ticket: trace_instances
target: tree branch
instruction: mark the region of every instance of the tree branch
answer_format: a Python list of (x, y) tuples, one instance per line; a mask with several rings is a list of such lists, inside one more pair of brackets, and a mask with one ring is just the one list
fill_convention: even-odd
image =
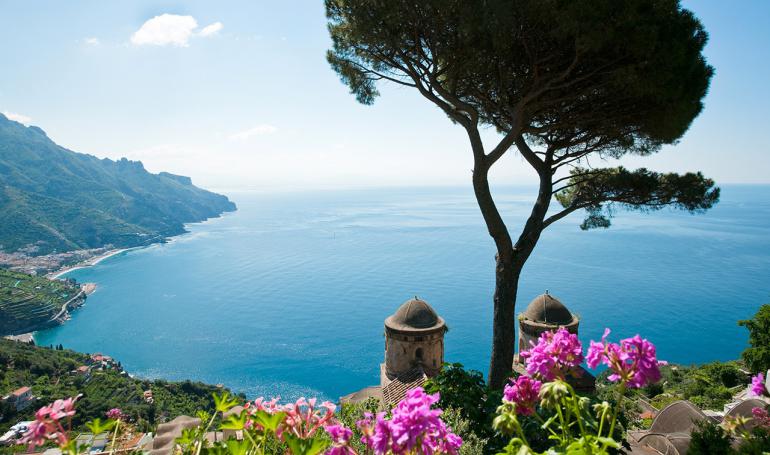
[(542, 176), (544, 170), (544, 161), (539, 158), (532, 150), (521, 135), (517, 135), (514, 140), (518, 150), (528, 163)]

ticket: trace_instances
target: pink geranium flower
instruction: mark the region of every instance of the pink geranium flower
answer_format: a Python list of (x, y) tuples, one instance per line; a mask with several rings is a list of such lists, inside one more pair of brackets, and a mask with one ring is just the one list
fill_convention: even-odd
[(113, 408), (108, 411), (105, 414), (107, 418), (115, 420), (122, 420), (123, 416), (122, 410), (118, 408)]
[(39, 408), (35, 415), (35, 420), (29, 426), (27, 431), (20, 440), (18, 444), (28, 444), (30, 449), (36, 446), (41, 446), (50, 440), (56, 440), (60, 446), (67, 443), (69, 439), (65, 430), (62, 425), (61, 420), (65, 418), (69, 418), (75, 414), (74, 405), (77, 400), (80, 396), (63, 400), (57, 400), (53, 403)]
[[(278, 404), (278, 398), (268, 401), (261, 397), (253, 402), (247, 403), (245, 407), (249, 415), (261, 410), (272, 414), (279, 412), (285, 413), (286, 417), (276, 430), (276, 435), (283, 440), (283, 435), (288, 432), (302, 439), (310, 438), (321, 428), (332, 425), (337, 424), (334, 414), (336, 407), (333, 403), (325, 401), (317, 405), (317, 398), (307, 399), (303, 397), (292, 403), (282, 405)], [(249, 418), (246, 423), (246, 428), (259, 428), (258, 424)]]
[(582, 346), (576, 335), (571, 333), (562, 327), (555, 332), (548, 331), (541, 334), (537, 344), (533, 344), (531, 349), (521, 352), (520, 356), (526, 359), (526, 370), (530, 376), (540, 378), (546, 381), (551, 381), (555, 379), (564, 379), (567, 372), (572, 371), (583, 362)]
[(764, 376), (761, 372), (752, 378), (751, 390), (750, 390), (753, 395), (760, 396), (767, 394), (768, 392), (765, 382)]
[(752, 412), (755, 423), (759, 426), (770, 428), (770, 416), (767, 410), (759, 407), (752, 408)]
[(620, 344), (609, 343), (605, 340), (611, 331), (606, 328), (600, 343), (591, 341), (586, 358), (589, 367), (594, 368), (602, 363), (609, 367), (613, 373), (607, 378), (612, 381), (619, 381), (632, 388), (639, 388), (651, 383), (655, 383), (660, 380), (659, 362), (656, 357), (656, 348), (652, 343), (638, 335), (631, 338), (621, 340)]
[(75, 414), (74, 405), (77, 398), (68, 398), (64, 400), (56, 400), (50, 407), (49, 416), (54, 419), (57, 420), (67, 417), (71, 417)]
[(406, 396), (391, 412), (391, 418), (387, 419), (384, 412), (378, 413), (374, 420), (372, 414), (365, 414), (365, 418), (357, 423), (363, 434), (361, 441), (378, 455), (390, 453), (397, 455), (409, 453), (417, 453), (428, 455), (441, 453), (456, 454), (462, 443), (462, 439), (453, 433), (440, 418), (442, 410), (431, 407), (439, 400), (439, 394), (426, 394), (422, 388), (418, 387), (407, 392)]
[(332, 445), (325, 451), (325, 455), (356, 455), (355, 451), (351, 448), (349, 444), (352, 433), (351, 429), (339, 424), (325, 426), (324, 429), (332, 440)]
[(505, 386), (504, 391), (504, 399), (508, 401), (516, 404), (516, 412), (523, 415), (531, 415), (534, 413), (536, 404), (539, 398), (539, 394), (542, 383), (529, 377), (522, 375), (517, 378), (513, 383)]
[[(42, 446), (50, 439), (52, 435), (49, 431), (49, 428), (45, 421), (38, 420), (34, 420), (28, 427), (27, 431), (19, 441), (20, 444), (29, 444), (30, 449), (36, 446)], [(53, 434), (54, 438), (55, 434)]]

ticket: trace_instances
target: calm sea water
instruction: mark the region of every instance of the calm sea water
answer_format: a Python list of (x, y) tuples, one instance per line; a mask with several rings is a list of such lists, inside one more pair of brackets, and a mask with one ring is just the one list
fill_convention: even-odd
[[(65, 325), (36, 334), (39, 345), (58, 344), (84, 352), (105, 352), (119, 359), (130, 372), (141, 377), (198, 380), (227, 385), (252, 397), (280, 395), (288, 399), (301, 395), (334, 398), (378, 382), (378, 366), (383, 358), (383, 320), (403, 302), (416, 294), (431, 303), (447, 321), (446, 358), (486, 372), (489, 359), (494, 252), (469, 188), (450, 189), (400, 189), (280, 194), (231, 193), (240, 211), (190, 227), (190, 232), (166, 244), (130, 251), (69, 275), (83, 282), (97, 282), (99, 288)], [(695, 363), (736, 358), (746, 345), (747, 334), (735, 321), (751, 316), (761, 304), (770, 302), (770, 186), (725, 186), (721, 203), (709, 213), (698, 216), (667, 210), (650, 214), (620, 213), (609, 230), (579, 231), (579, 214), (563, 220), (545, 232), (522, 277), (518, 310), (547, 288), (582, 318), (580, 332), (582, 340), (598, 339), (606, 325), (618, 336), (641, 334), (658, 344), (660, 357), (674, 362)], [(499, 203), (512, 230), (522, 224), (534, 194), (532, 187), (497, 190)]]

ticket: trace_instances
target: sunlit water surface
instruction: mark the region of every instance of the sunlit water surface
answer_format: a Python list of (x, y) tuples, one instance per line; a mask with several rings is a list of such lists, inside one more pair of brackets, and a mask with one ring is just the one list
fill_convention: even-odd
[[(383, 358), (383, 319), (414, 294), (430, 302), (447, 321), (446, 358), (485, 372), (489, 360), (494, 251), (469, 188), (450, 189), (401, 189), (277, 194), (231, 193), (240, 210), (189, 228), (190, 232), (165, 244), (122, 253), (93, 267), (69, 273), (79, 281), (98, 283), (99, 288), (65, 325), (36, 334), (39, 345), (58, 344), (83, 352), (104, 352), (118, 358), (133, 375), (153, 378), (192, 379), (224, 384), (252, 397), (280, 395), (286, 399), (304, 395), (334, 399), (378, 381), (378, 366)], [(620, 213), (609, 230), (579, 231), (580, 215), (574, 215), (548, 228), (524, 271), (517, 313), (535, 296), (548, 289), (581, 317), (580, 332), (582, 340), (598, 339), (606, 325), (619, 337), (640, 333), (657, 344), (660, 357), (674, 362), (695, 363), (736, 358), (745, 346), (747, 335), (735, 321), (751, 316), (761, 304), (770, 302), (770, 186), (735, 186), (723, 188), (722, 202), (707, 214), (698, 216), (666, 210), (650, 214)], [(521, 226), (534, 196), (533, 188), (509, 188), (496, 191), (500, 207), (512, 230)]]

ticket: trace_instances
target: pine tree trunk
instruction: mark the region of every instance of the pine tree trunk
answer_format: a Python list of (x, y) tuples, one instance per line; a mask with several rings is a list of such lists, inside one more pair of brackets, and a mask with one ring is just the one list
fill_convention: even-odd
[(493, 333), (492, 349), (488, 379), (488, 384), (493, 388), (498, 389), (502, 388), (511, 373), (516, 343), (515, 335), (516, 331), (516, 317), (515, 313), (518, 284), (521, 266), (517, 267), (509, 254), (503, 255), (498, 254), (496, 259), (496, 283), (494, 296)]
[(497, 248), (495, 278), (496, 282), (494, 297), (492, 348), (488, 378), (488, 385), (494, 389), (501, 389), (512, 371), (516, 340), (516, 303), (519, 278), (524, 265), (535, 247), (544, 228), (543, 223), (550, 201), (552, 188), (550, 174), (542, 173), (538, 196), (531, 213), (514, 246), (506, 226), (496, 207), (489, 188), (487, 167), (476, 165), (473, 177), (474, 191), (490, 235), (493, 239)]

